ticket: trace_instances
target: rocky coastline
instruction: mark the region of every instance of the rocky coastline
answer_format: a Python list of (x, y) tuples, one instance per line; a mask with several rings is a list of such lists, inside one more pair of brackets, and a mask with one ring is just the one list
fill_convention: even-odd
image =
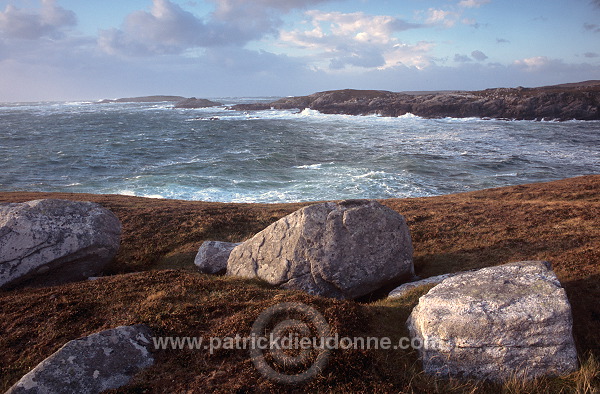
[(600, 80), (533, 88), (497, 88), (478, 91), (427, 92), (407, 93), (376, 90), (357, 90), (349, 89), (320, 92), (305, 96), (283, 98), (269, 103), (254, 103), (233, 105), (230, 109), (243, 111), (273, 109), (301, 109), (309, 108), (327, 114), (364, 115), (376, 115), (390, 117), (398, 117), (409, 113), (426, 118), (442, 118), (446, 117), (461, 118), (472, 117), (517, 120), (600, 120)]

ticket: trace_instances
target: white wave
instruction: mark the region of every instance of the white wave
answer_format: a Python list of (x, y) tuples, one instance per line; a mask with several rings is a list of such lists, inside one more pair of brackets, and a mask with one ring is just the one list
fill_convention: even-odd
[(406, 113), (406, 114), (396, 117), (399, 119), (425, 119), (421, 117), (413, 114), (409, 112)]
[(384, 176), (386, 175), (386, 173), (382, 171), (370, 171), (364, 174), (350, 176), (354, 179), (373, 178)]
[(306, 165), (294, 166), (294, 168), (301, 169), (321, 169), (322, 165), (322, 163), (320, 163), (316, 164)]

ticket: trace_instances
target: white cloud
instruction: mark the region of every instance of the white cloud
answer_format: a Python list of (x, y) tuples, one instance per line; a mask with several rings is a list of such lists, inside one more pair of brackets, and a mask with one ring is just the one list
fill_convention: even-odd
[(453, 27), (456, 23), (461, 14), (451, 11), (447, 10), (435, 9), (431, 8), (427, 10), (427, 16), (425, 22), (431, 25), (441, 25), (445, 27)]
[(101, 31), (98, 42), (101, 47), (106, 53), (139, 56), (181, 53), (191, 48), (205, 48), (230, 45), (242, 46), (251, 41), (259, 39), (267, 35), (276, 35), (279, 27), (282, 23), (281, 14), (296, 8), (331, 0), (295, 0), (287, 1), (265, 0), (252, 1), (246, 0), (212, 0), (216, 5), (216, 10), (205, 18), (197, 17), (169, 0), (153, 0), (153, 5), (150, 11), (139, 10), (128, 15), (120, 29), (112, 29)]
[(527, 71), (536, 71), (550, 64), (551, 60), (545, 56), (537, 56), (523, 59), (515, 60), (514, 65)]
[(478, 8), (483, 5), (486, 4), (490, 3), (491, 0), (462, 0), (457, 4), (461, 7), (468, 8)]
[(313, 10), (305, 13), (312, 26), (311, 30), (280, 31), (280, 38), (282, 43), (318, 53), (313, 55), (314, 61), (329, 61), (329, 69), (341, 69), (347, 66), (365, 68), (388, 68), (400, 64), (422, 67), (430, 63), (427, 54), (433, 44), (420, 42), (415, 45), (410, 45), (402, 42), (393, 35), (397, 32), (419, 27), (419, 25), (409, 23), (391, 16), (378, 16), (368, 15), (361, 12), (355, 13), (327, 12)]
[(218, 43), (220, 37), (209, 31), (204, 22), (175, 4), (167, 0), (153, 0), (153, 6), (150, 12), (144, 11), (135, 11), (127, 16), (123, 25), (122, 29), (113, 29), (101, 31), (98, 39), (98, 43), (101, 49), (110, 54), (142, 55), (179, 53), (188, 48), (198, 46), (208, 46)]
[(34, 40), (45, 36), (56, 37), (60, 36), (65, 28), (76, 25), (76, 16), (73, 12), (56, 5), (56, 0), (41, 0), (41, 8), (33, 10), (22, 10), (11, 5), (7, 5), (4, 12), (0, 12), (0, 31), (3, 36), (7, 38), (26, 39)]

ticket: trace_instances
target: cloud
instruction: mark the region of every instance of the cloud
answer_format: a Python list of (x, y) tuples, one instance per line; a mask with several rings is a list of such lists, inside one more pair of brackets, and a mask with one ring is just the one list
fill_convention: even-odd
[(182, 8), (169, 0), (153, 0), (151, 11), (138, 10), (128, 15), (120, 29), (101, 30), (98, 41), (99, 45), (106, 53), (124, 55), (143, 56), (181, 53), (192, 48), (208, 48), (218, 46), (242, 46), (253, 40), (261, 39), (266, 35), (277, 35), (279, 26), (283, 23), (280, 15), (293, 9), (331, 0), (290, 0), (286, 1), (264, 0), (251, 1), (247, 0), (210, 0), (216, 4), (216, 10), (205, 18), (200, 18)]
[(4, 11), (0, 13), (0, 31), (5, 38), (34, 40), (46, 36), (55, 38), (61, 36), (64, 28), (76, 25), (77, 22), (75, 13), (56, 5), (56, 0), (41, 0), (41, 8), (34, 10), (22, 10), (11, 5), (7, 5)]
[(441, 25), (448, 28), (454, 26), (461, 14), (451, 11), (438, 9), (429, 8), (427, 11), (427, 16), (424, 22), (431, 25)]
[(490, 3), (491, 0), (462, 0), (457, 4), (461, 7), (466, 8), (478, 8), (483, 5), (486, 4)]
[(305, 13), (313, 29), (307, 30), (280, 31), (280, 41), (288, 45), (311, 51), (313, 63), (328, 61), (330, 69), (342, 69), (348, 66), (366, 68), (386, 68), (401, 64), (405, 64), (420, 67), (430, 64), (426, 54), (433, 45), (426, 42), (420, 42), (415, 45), (410, 45), (402, 42), (393, 35), (397, 32), (420, 27), (420, 25), (409, 23), (391, 16), (378, 16), (368, 15), (361, 12), (354, 13), (326, 12), (312, 10)]
[(497, 45), (498, 44), (510, 43), (510, 41), (506, 39), (502, 38), (497, 38), (496, 41)]
[(550, 59), (545, 56), (536, 56), (538, 57), (533, 57), (517, 60), (515, 60), (513, 64), (517, 67), (523, 69), (527, 71), (536, 71), (550, 64)]
[(595, 6), (600, 8), (600, 0), (591, 0), (591, 4)]
[(468, 56), (467, 55), (455, 54), (454, 59), (455, 62), (463, 63), (472, 61), (472, 59)]
[(475, 60), (479, 61), (483, 61), (489, 58), (488, 57), (488, 56), (483, 53), (483, 52), (479, 50), (476, 50), (472, 52), (471, 55)]
[(595, 33), (600, 33), (600, 25), (596, 24), (588, 23), (584, 23), (583, 27), (584, 27), (585, 30), (591, 31)]
[(589, 58), (595, 58), (600, 57), (600, 54), (593, 52), (586, 52), (585, 54), (584, 52), (584, 57)]

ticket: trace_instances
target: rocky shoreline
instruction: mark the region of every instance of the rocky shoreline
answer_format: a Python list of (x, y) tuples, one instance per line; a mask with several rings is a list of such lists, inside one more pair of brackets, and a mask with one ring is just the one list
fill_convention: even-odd
[(600, 81), (587, 81), (578, 83), (532, 88), (498, 88), (479, 91), (467, 91), (406, 93), (375, 90), (355, 90), (351, 89), (327, 91), (304, 96), (283, 98), (270, 103), (260, 103), (240, 104), (232, 106), (232, 110), (301, 109), (309, 108), (327, 114), (364, 115), (376, 115), (390, 117), (398, 117), (409, 113), (426, 118), (441, 118), (448, 117), (459, 118), (472, 117), (517, 120), (600, 120)]

